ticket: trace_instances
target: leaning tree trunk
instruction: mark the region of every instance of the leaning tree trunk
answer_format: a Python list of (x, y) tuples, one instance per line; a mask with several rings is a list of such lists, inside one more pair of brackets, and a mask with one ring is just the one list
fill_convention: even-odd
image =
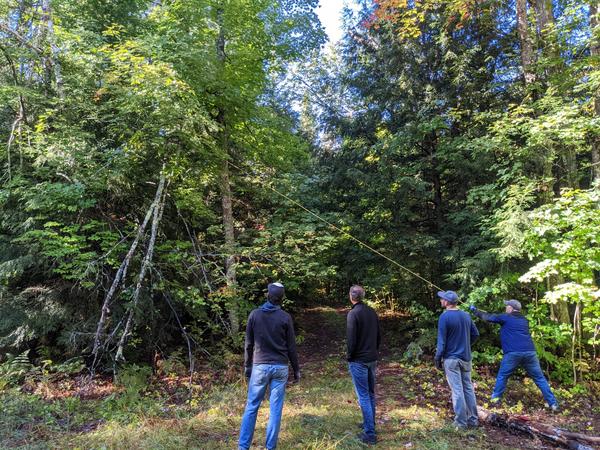
[[(147, 211), (143, 221), (139, 226), (135, 237), (113, 280), (109, 289), (106, 294), (102, 305), (101, 312), (94, 338), (92, 353), (93, 356), (92, 373), (100, 361), (100, 357), (103, 350), (109, 343), (106, 334), (107, 322), (109, 318), (110, 308), (119, 288), (125, 281), (129, 267), (139, 244), (145, 234), (148, 225), (152, 217), (160, 202), (165, 182), (159, 182), (154, 200)], [(161, 181), (164, 181), (164, 175), (161, 174)], [(112, 334), (116, 333), (115, 329)]]
[(152, 261), (158, 230), (159, 224), (162, 218), (166, 196), (165, 184), (166, 180), (163, 168), (156, 196), (159, 202), (155, 202), (153, 215), (150, 238), (146, 252), (142, 262), (135, 289), (132, 298), (125, 327), (118, 344), (115, 360), (120, 361), (124, 359), (123, 354), (124, 348), (131, 334), (136, 310), (138, 304), (142, 286), (147, 271)]

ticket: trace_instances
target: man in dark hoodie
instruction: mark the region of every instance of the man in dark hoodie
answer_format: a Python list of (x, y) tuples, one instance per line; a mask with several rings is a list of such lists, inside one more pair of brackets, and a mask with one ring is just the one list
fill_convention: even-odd
[(248, 450), (251, 445), (258, 411), (268, 386), (270, 391), (270, 413), (266, 433), (266, 448), (270, 450), (276, 448), (288, 375), (288, 360), (292, 365), (295, 381), (300, 380), (300, 373), (295, 343), (295, 334), (292, 320), (289, 314), (281, 309), (280, 304), (284, 295), (284, 286), (280, 283), (270, 283), (268, 287), (267, 301), (261, 306), (250, 313), (247, 323), (245, 343), (245, 374), (248, 379), (248, 396), (245, 411), (242, 419), (239, 440), (239, 450)]
[(491, 403), (499, 402), (506, 388), (509, 377), (520, 366), (524, 368), (539, 388), (552, 411), (558, 411), (558, 403), (541, 369), (529, 328), (528, 321), (521, 313), (521, 303), (515, 299), (504, 301), (506, 314), (490, 314), (480, 310), (471, 304), (470, 309), (477, 317), (483, 320), (501, 325), (500, 337), (503, 353), (503, 357), (497, 377), (495, 387), (491, 397)]
[(347, 316), (347, 358), (349, 365), (349, 369), (363, 416), (363, 431), (358, 437), (364, 444), (376, 444), (375, 417), (376, 408), (375, 389), (375, 373), (378, 351), (380, 344), (380, 331), (377, 314), (372, 308), (362, 302), (366, 293), (361, 286), (355, 285), (350, 288), (349, 297), (353, 307)]

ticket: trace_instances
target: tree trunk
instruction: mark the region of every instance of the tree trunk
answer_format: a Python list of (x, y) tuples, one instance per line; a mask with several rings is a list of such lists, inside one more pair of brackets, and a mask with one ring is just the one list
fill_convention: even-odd
[(229, 322), (231, 335), (235, 336), (239, 329), (239, 309), (237, 303), (235, 294), (236, 286), (236, 258), (234, 252), (235, 246), (234, 223), (232, 207), (232, 198), (230, 181), (229, 176), (229, 164), (225, 161), (221, 176), (221, 191), (222, 199), (223, 221), (225, 239), (226, 261), (225, 259), (226, 278), (226, 282), (228, 290), (228, 294), (231, 298), (229, 305)]
[(59, 50), (55, 40), (54, 25), (51, 7), (50, 0), (42, 0), (42, 21), (45, 27), (45, 35), (50, 47), (50, 52), (51, 56), (48, 61), (51, 68), (54, 74), (56, 89), (57, 94), (60, 100), (64, 100), (64, 94), (62, 72), (58, 57)]
[(478, 406), (477, 411), (479, 420), (495, 427), (502, 428), (514, 433), (519, 433), (527, 436), (534, 437), (549, 443), (563, 447), (576, 450), (594, 450), (591, 446), (600, 444), (600, 437), (594, 436), (590, 436), (561, 429), (554, 426), (538, 422), (532, 421), (530, 417), (522, 415), (515, 415), (497, 414), (479, 407)]
[(92, 353), (94, 357), (92, 365), (92, 372), (99, 361), (102, 346), (103, 348), (102, 335), (105, 333), (106, 323), (109, 317), (110, 307), (119, 287), (122, 281), (126, 279), (127, 273), (130, 263), (143, 236), (154, 211), (157, 207), (162, 193), (163, 186), (159, 183), (155, 197), (153, 202), (147, 211), (144, 220), (139, 226), (136, 236), (130, 247), (128, 252), (121, 264), (104, 299), (94, 339), (94, 343)]
[[(227, 292), (230, 299), (228, 306), (230, 333), (231, 337), (235, 337), (239, 329), (239, 310), (235, 294), (236, 288), (236, 258), (234, 253), (235, 247), (235, 238), (229, 163), (227, 159), (230, 155), (229, 148), (229, 141), (227, 131), (226, 114), (222, 106), (216, 119), (221, 126), (221, 145), (226, 158), (223, 164), (220, 180), (224, 234), (226, 255), (225, 264)], [(225, 32), (223, 20), (223, 8), (218, 8), (216, 14), (219, 27), (219, 32), (216, 45), (217, 55), (222, 70), (223, 72), (226, 61), (225, 46)]]
[(118, 361), (124, 360), (123, 355), (123, 351), (132, 330), (135, 312), (139, 299), (141, 290), (146, 273), (152, 261), (159, 224), (161, 220), (164, 209), (164, 205), (166, 198), (166, 193), (165, 186), (166, 178), (164, 174), (164, 165), (156, 195), (153, 214), (150, 239), (146, 253), (142, 262), (136, 285), (129, 310), (128, 316), (124, 330), (119, 341), (115, 359)]
[[(593, 58), (597, 58), (600, 57), (600, 42), (594, 32), (598, 26), (598, 5), (593, 0), (590, 5), (590, 25), (592, 32), (592, 37), (590, 53)], [(595, 135), (592, 140), (592, 146), (591, 161), (592, 165), (591, 170), (591, 175), (592, 181), (596, 181), (600, 180), (600, 135)], [(594, 100), (594, 109), (596, 117), (600, 117), (600, 94), (597, 94)]]
[(527, 15), (527, 0), (516, 0), (516, 12), (518, 33), (519, 35), (521, 47), (521, 60), (524, 77), (526, 84), (529, 84), (535, 81), (534, 64), (534, 51), (532, 41), (530, 36)]
[(541, 37), (549, 31), (548, 26), (554, 23), (553, 9), (551, 0), (534, 0), (534, 6), (536, 14), (536, 18), (537, 30), (539, 36)]

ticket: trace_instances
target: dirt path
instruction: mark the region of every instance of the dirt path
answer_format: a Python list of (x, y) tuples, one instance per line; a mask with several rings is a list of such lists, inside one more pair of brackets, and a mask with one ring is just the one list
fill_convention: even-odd
[[(421, 364), (410, 364), (402, 361), (402, 353), (407, 344), (404, 332), (408, 327), (408, 317), (388, 315), (381, 318), (384, 349), (377, 370), (377, 417), (380, 439), (385, 441), (387, 434), (395, 435), (402, 432), (404, 427), (414, 427), (420, 415), (431, 414), (443, 426), (452, 422), (451, 395), (443, 374), (434, 368), (427, 354)], [(331, 308), (322, 307), (305, 310), (296, 319), (303, 341), (298, 347), (305, 377), (318, 376), (318, 368), (335, 359), (339, 360), (339, 377), (348, 376), (345, 360), (345, 318), (349, 307)], [(556, 415), (545, 410), (542, 399), (535, 398), (536, 391), (528, 398), (519, 398), (521, 393), (507, 395), (507, 403), (523, 401), (522, 412), (537, 421), (576, 431), (598, 434), (600, 426), (591, 406), (589, 412), (582, 411)], [(514, 435), (505, 430), (483, 424), (479, 429), (486, 448), (542, 449), (559, 448), (549, 443), (521, 435)], [(478, 368), (480, 373), (475, 385), (479, 405), (483, 405), (487, 400), (489, 386), (493, 385), (494, 371), (487, 368)], [(389, 415), (399, 410), (406, 411), (407, 417), (400, 421), (392, 421)]]

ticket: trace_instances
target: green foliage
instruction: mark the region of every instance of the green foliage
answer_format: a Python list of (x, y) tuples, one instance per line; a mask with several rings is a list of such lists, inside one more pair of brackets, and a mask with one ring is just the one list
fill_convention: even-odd
[[(14, 34), (0, 33), (3, 63), (0, 67), (0, 139), (9, 146), (0, 146), (0, 349), (22, 349), (40, 344), (73, 354), (89, 351), (103, 300), (134, 239), (152, 200), (160, 174), (165, 174), (168, 195), (150, 272), (141, 283), (139, 306), (150, 314), (136, 314), (133, 335), (137, 346), (128, 356), (144, 359), (158, 341), (168, 349), (179, 346), (182, 325), (188, 327), (197, 345), (218, 340), (228, 332), (225, 317), (239, 303), (241, 314), (252, 307), (254, 299), (241, 292), (223, 296), (223, 238), (221, 226), (220, 175), (226, 158), (249, 170), (256, 162), (287, 170), (308, 161), (308, 144), (295, 130), (295, 117), (275, 85), (290, 63), (301, 59), (305, 50), (321, 45), (324, 35), (315, 14), (316, 0), (275, 2), (191, 0), (149, 4), (137, 0), (117, 5), (88, 0), (77, 3), (55, 0), (48, 16), (36, 2), (2, 4), (2, 17), (9, 17)], [(234, 169), (230, 175), (233, 193), (244, 205), (236, 211), (236, 230), (243, 245), (252, 246), (252, 224), (265, 221), (278, 207), (252, 187), (254, 179)], [(148, 234), (142, 236), (111, 304), (109, 326), (116, 326), (128, 311), (142, 262), (150, 244)], [(45, 31), (47, 18), (53, 19), (54, 34)], [(249, 292), (265, 280), (248, 280)], [(222, 35), (225, 58), (216, 50)]]
[(86, 368), (85, 363), (82, 357), (74, 357), (62, 362), (56, 362), (49, 359), (42, 360), (41, 368), (42, 373), (46, 375), (50, 374), (63, 375), (74, 375), (78, 374)]
[[(539, 208), (531, 213), (531, 223), (526, 236), (525, 247), (531, 259), (539, 261), (520, 277), (520, 281), (528, 283), (555, 280), (550, 289), (545, 289), (543, 284), (537, 288), (544, 292), (541, 302), (551, 305), (555, 305), (560, 302), (576, 305), (572, 324), (561, 324), (559, 329), (547, 324), (540, 334), (552, 345), (550, 352), (546, 351), (542, 354), (552, 362), (557, 362), (553, 354), (560, 347), (572, 342), (571, 363), (575, 370), (581, 373), (590, 373), (590, 366), (582, 359), (585, 344), (594, 347), (598, 344), (598, 330), (600, 326), (599, 290), (596, 277), (600, 269), (600, 250), (598, 244), (600, 240), (600, 191), (593, 189), (588, 191), (568, 190), (551, 204)], [(579, 350), (579, 360), (575, 361), (575, 342)]]
[[(0, 10), (13, 32), (1, 32), (0, 101), (0, 344), (2, 351), (20, 352), (27, 348), (52, 348), (47, 360), (90, 352), (102, 303), (120, 267), (127, 270), (109, 305), (106, 335), (118, 342), (126, 316), (132, 311), (134, 324), (127, 358), (148, 361), (157, 347), (175, 355), (184, 332), (197, 349), (209, 346), (225, 353), (240, 346), (243, 335), (230, 329), (234, 315), (241, 317), (263, 300), (265, 283), (277, 279), (287, 285), (287, 307), (343, 299), (349, 283), (362, 283), (378, 307), (410, 311), (420, 323), (414, 337), (420, 348), (430, 350), (438, 305), (431, 287), (357, 243), (346, 232), (436, 284), (457, 290), (472, 303), (495, 311), (504, 297), (520, 298), (529, 310), (542, 361), (562, 378), (567, 357), (582, 372), (593, 373), (590, 357), (599, 342), (598, 271), (598, 193), (592, 189), (592, 156), (600, 135), (597, 113), (599, 74), (588, 7), (571, 2), (554, 2), (552, 27), (538, 31), (541, 17), (532, 7), (530, 24), (536, 58), (531, 67), (536, 82), (524, 84), (513, 3), (474, 5), (468, 2), (426, 2), (416, 6), (390, 0), (346, 13), (347, 38), (330, 55), (318, 51), (325, 37), (315, 14), (318, 0), (252, 1), (176, 0), (165, 2), (53, 1), (49, 16), (38, 3), (9, 1)], [(136, 238), (162, 175), (166, 181), (165, 205), (154, 243), (148, 230)], [(224, 205), (231, 190), (235, 246), (224, 240)], [(483, 360), (493, 361), (497, 343), (491, 331), (477, 346)], [(270, 189), (274, 188), (342, 229), (341, 233)], [(143, 280), (137, 280), (152, 245), (154, 252)], [(236, 285), (232, 285), (225, 261), (235, 261)], [(53, 18), (53, 33), (44, 21)]]
[(29, 360), (28, 353), (29, 355), (29, 350), (26, 351), (18, 355), (7, 354), (4, 361), (0, 362), (0, 391), (9, 386), (14, 385), (22, 381), (26, 375), (33, 367)]
[(415, 364), (420, 363), (423, 352), (422, 348), (415, 342), (410, 342), (406, 350), (403, 355), (403, 360), (409, 363)]
[(140, 366), (133, 364), (119, 369), (115, 378), (115, 384), (122, 391), (112, 394), (103, 401), (102, 417), (120, 422), (129, 423), (140, 414), (156, 414), (161, 406), (151, 398), (147, 398), (143, 395), (144, 391), (148, 388), (149, 378), (152, 374), (152, 368), (148, 366)]

